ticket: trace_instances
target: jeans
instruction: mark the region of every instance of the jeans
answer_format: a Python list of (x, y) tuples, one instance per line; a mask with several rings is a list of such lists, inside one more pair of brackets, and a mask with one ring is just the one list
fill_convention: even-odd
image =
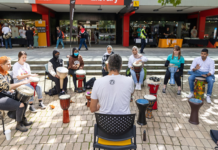
[[(142, 84), (143, 84), (144, 74), (144, 69), (142, 68), (140, 72), (139, 83)], [(134, 70), (130, 69), (131, 74), (135, 84), (138, 83), (136, 76), (136, 74)]]
[[(42, 99), (42, 90), (41, 86), (37, 85), (35, 91), (37, 93), (38, 99)], [(18, 83), (22, 81), (24, 80), (19, 80), (16, 78), (14, 78), (14, 83)], [(32, 85), (31, 86), (29, 82), (28, 84), (25, 85), (27, 86), (34, 90), (33, 86)], [(33, 102), (34, 100), (34, 96), (32, 96), (30, 100), (29, 101), (29, 102)]]
[(86, 39), (85, 38), (81, 38), (80, 40), (79, 51), (81, 49), (82, 45), (83, 43), (84, 45), (87, 50), (87, 46), (85, 42)]
[(11, 49), (12, 48), (11, 39), (11, 37), (7, 39), (5, 39), (5, 44), (7, 50), (8, 47), (8, 43)]
[(146, 39), (141, 39), (141, 48), (140, 52), (142, 53), (146, 45), (145, 40)]
[(58, 38), (57, 41), (56, 47), (58, 48), (60, 42), (61, 42), (63, 49), (64, 47), (63, 39)]
[[(189, 81), (190, 90), (193, 94), (194, 90), (194, 85), (195, 77), (203, 77), (201, 76), (207, 74), (210, 72), (203, 72), (196, 70), (198, 71), (192, 72), (194, 71), (189, 71), (188, 74), (190, 75), (188, 79)], [(207, 95), (207, 96), (211, 96), (213, 88), (213, 85), (215, 81), (215, 76), (213, 75), (206, 77), (206, 80), (208, 84)]]
[(50, 79), (55, 82), (55, 84), (56, 92), (59, 93), (62, 91), (60, 90), (64, 90), (66, 93), (67, 89), (68, 77), (64, 78), (63, 85), (63, 89), (60, 88), (60, 79), (59, 79), (55, 77), (54, 77), (49, 73), (48, 75), (49, 79)]

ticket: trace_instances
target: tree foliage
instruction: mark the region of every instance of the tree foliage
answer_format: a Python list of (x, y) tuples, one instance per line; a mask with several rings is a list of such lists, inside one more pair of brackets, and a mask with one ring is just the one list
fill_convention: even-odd
[(158, 3), (161, 3), (162, 5), (171, 4), (174, 6), (176, 6), (180, 4), (181, 2), (181, 0), (158, 0)]

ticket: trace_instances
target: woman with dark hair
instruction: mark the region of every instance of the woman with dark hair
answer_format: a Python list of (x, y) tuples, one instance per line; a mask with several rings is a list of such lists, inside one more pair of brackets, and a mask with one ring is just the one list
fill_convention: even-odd
[(79, 50), (80, 50), (82, 46), (83, 43), (86, 48), (87, 51), (88, 49), (88, 48), (85, 42), (87, 37), (86, 36), (87, 34), (83, 25), (81, 25), (80, 28), (79, 36), (80, 38), (80, 43), (78, 51)]
[[(78, 93), (82, 92), (82, 91), (77, 88), (76, 81), (76, 74), (75, 74), (77, 70), (85, 68), (84, 67), (84, 63), (83, 59), (81, 55), (80, 56), (77, 48), (73, 48), (72, 53), (72, 54), (69, 58), (69, 64), (68, 68), (69, 70), (69, 74), (73, 76), (73, 80), (75, 89), (75, 92), (80, 92)], [(84, 85), (83, 91), (84, 93), (86, 89), (85, 90), (86, 84), (86, 77), (83, 81)]]
[(28, 29), (25, 34), (26, 34), (27, 44), (27, 48), (28, 50), (30, 45), (31, 45), (33, 50), (33, 37), (34, 35), (33, 30), (30, 29), (30, 27), (26, 28)]
[[(28, 79), (31, 77), (36, 77), (39, 75), (35, 74), (31, 74), (31, 70), (29, 65), (27, 62), (26, 64), (27, 54), (25, 51), (20, 51), (18, 54), (18, 62), (15, 63), (13, 67), (13, 78), (15, 83), (18, 83)], [(39, 103), (39, 107), (42, 107), (40, 108), (44, 109), (47, 107), (43, 104), (42, 97), (42, 89), (40, 85), (38, 83), (35, 89), (35, 90), (37, 94)], [(34, 97), (33, 95), (29, 101), (29, 106), (30, 104), (29, 110), (32, 112), (37, 112), (35, 108), (34, 107), (33, 103), (34, 99)], [(26, 84), (26, 85), (34, 90), (33, 86), (30, 84)]]
[(8, 72), (11, 68), (11, 61), (9, 57), (4, 56), (0, 57), (0, 110), (13, 111), (17, 111), (14, 113), (16, 113), (15, 117), (17, 122), (16, 129), (22, 132), (27, 132), (28, 130), (29, 129), (25, 127), (33, 124), (32, 122), (28, 122), (25, 116), (27, 105), (26, 103), (22, 103), (12, 98), (13, 97), (9, 95), (11, 95), (14, 93), (14, 89), (22, 85), (29, 84), (30, 82), (30, 80), (25, 80), (18, 83), (13, 84), (12, 78), (11, 77)]
[[(185, 61), (183, 56), (181, 56), (181, 52), (180, 47), (176, 45), (175, 47), (174, 45), (173, 53), (169, 55), (168, 56), (168, 57), (165, 63), (165, 67), (167, 67), (173, 65), (178, 67), (177, 71), (174, 75), (174, 77), (178, 87), (177, 95), (180, 95), (181, 93), (181, 81), (180, 77), (181, 77), (183, 73), (184, 65)], [(170, 71), (167, 69), (164, 80), (164, 86), (162, 92), (165, 93), (166, 93), (166, 86), (171, 75)]]

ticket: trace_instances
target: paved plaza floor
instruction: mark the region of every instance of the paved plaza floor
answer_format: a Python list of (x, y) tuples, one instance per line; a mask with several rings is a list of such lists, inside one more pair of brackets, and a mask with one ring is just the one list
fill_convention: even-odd
[[(209, 133), (210, 129), (218, 130), (217, 124), (218, 116), (218, 96), (217, 94), (218, 82), (215, 82), (213, 90), (212, 100), (212, 104), (207, 104), (205, 100), (203, 105), (200, 109), (199, 115), (200, 125), (193, 125), (188, 122), (191, 110), (188, 101), (185, 97), (189, 92), (189, 86), (187, 80), (188, 76), (184, 76), (184, 88), (181, 96), (176, 96), (177, 86), (168, 86), (166, 94), (161, 93), (162, 85), (160, 87), (158, 94), (158, 110), (153, 111), (154, 119), (147, 119), (147, 125), (143, 126), (139, 126), (136, 122), (138, 113), (138, 109), (134, 101), (149, 93), (147, 86), (143, 87), (141, 91), (135, 91), (134, 96), (134, 100), (130, 104), (132, 113), (136, 113), (135, 124), (137, 128), (137, 150), (213, 150), (216, 145), (212, 140)], [(39, 111), (36, 113), (31, 113), (27, 110), (27, 116), (28, 120), (34, 121), (34, 125), (30, 126), (28, 132), (23, 133), (15, 130), (16, 122), (6, 117), (6, 129), (12, 129), (12, 139), (8, 141), (5, 138), (2, 132), (2, 126), (0, 126), (0, 150), (33, 150), (31, 149), (40, 150), (92, 150), (93, 136), (95, 120), (95, 117), (85, 105), (86, 100), (85, 93), (74, 93), (68, 84), (68, 90), (72, 100), (74, 101), (69, 108), (70, 116), (70, 123), (66, 124), (62, 123), (62, 111), (58, 97), (58, 96), (51, 97), (47, 95), (43, 95), (44, 102), (47, 106), (46, 110), (42, 110), (38, 108), (37, 98), (35, 98), (35, 106)], [(41, 79), (39, 84), (43, 87), (44, 83), (43, 76), (40, 76)], [(46, 91), (50, 88), (51, 84), (49, 80), (46, 85)], [(144, 130), (146, 130), (146, 141), (142, 140)], [(52, 104), (56, 106), (53, 110), (48, 106)], [(161, 79), (163, 82), (163, 76), (159, 76)], [(86, 78), (91, 78), (91, 75)]]

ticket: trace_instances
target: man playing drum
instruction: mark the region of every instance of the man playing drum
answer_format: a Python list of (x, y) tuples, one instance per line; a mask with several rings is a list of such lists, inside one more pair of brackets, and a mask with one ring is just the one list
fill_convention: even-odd
[[(132, 51), (132, 55), (129, 57), (128, 66), (130, 69), (131, 74), (133, 79), (136, 86), (135, 89), (137, 90), (141, 90), (141, 84), (143, 84), (144, 74), (145, 76), (143, 66), (144, 61), (145, 62), (147, 62), (147, 58), (144, 56), (138, 53), (138, 48), (135, 46), (133, 46)], [(133, 63), (135, 63), (135, 61), (137, 65), (138, 63), (142, 62), (142, 67), (140, 73), (139, 82), (137, 81), (136, 74), (133, 67)]]
[(130, 114), (130, 103), (131, 95), (133, 94), (134, 90), (134, 83), (132, 79), (128, 77), (120, 75), (119, 73), (122, 66), (122, 59), (119, 54), (114, 54), (109, 57), (108, 64), (109, 74), (106, 76), (95, 81), (94, 84), (91, 96), (91, 103), (90, 108), (91, 112), (95, 112), (99, 110), (99, 113), (108, 114)]
[(190, 91), (191, 93), (186, 97), (188, 98), (190, 98), (194, 97), (194, 85), (195, 77), (202, 77), (206, 78), (206, 80), (208, 84), (207, 94), (207, 98), (206, 99), (208, 103), (211, 103), (211, 98), (210, 98), (212, 93), (213, 87), (213, 85), (215, 81), (215, 75), (214, 77), (215, 69), (215, 64), (214, 60), (213, 60), (209, 57), (208, 56), (208, 49), (203, 49), (201, 52), (201, 57), (198, 57), (194, 59), (190, 68), (192, 70), (187, 73), (190, 75), (188, 79), (189, 81)]
[(61, 59), (59, 59), (60, 52), (58, 50), (54, 50), (53, 53), (53, 57), (48, 63), (48, 70), (49, 74), (48, 75), (51, 80), (55, 82), (56, 86), (55, 85), (57, 93), (59, 93), (59, 95), (61, 95), (65, 94), (65, 92), (67, 89), (68, 78), (66, 77), (63, 82), (63, 89), (60, 89), (60, 77), (57, 75), (56, 70), (59, 67), (63, 67), (64, 65), (64, 61)]

